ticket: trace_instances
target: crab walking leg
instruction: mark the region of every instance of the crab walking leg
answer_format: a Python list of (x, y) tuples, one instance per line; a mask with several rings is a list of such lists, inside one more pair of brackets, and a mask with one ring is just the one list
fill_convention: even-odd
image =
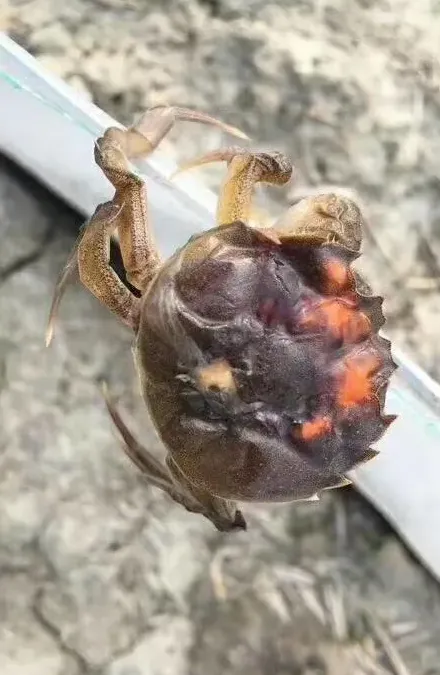
[(78, 247), (82, 237), (82, 231), (76, 242), (74, 247), (69, 256), (58, 278), (55, 288), (49, 314), (45, 336), (45, 343), (47, 348), (50, 344), (54, 334), (55, 325), (59, 309), (60, 304), (66, 290), (68, 284), (78, 271), (77, 257)]
[(62, 298), (72, 277), (78, 273), (83, 284), (104, 304), (130, 327), (135, 328), (135, 318), (137, 314), (137, 300), (130, 292), (111, 268), (109, 263), (110, 247), (110, 236), (117, 227), (121, 207), (113, 202), (108, 202), (99, 205), (90, 219), (82, 228), (78, 238), (60, 274), (55, 287), (46, 330), (45, 341), (47, 348), (52, 341), (57, 315)]
[(179, 172), (202, 165), (222, 161), (226, 161), (228, 165), (228, 171), (220, 192), (217, 213), (217, 221), (219, 225), (226, 225), (236, 221), (249, 222), (253, 213), (252, 206), (252, 201), (255, 185), (260, 182), (278, 185), (284, 185), (290, 180), (293, 170), (291, 163), (285, 155), (279, 152), (261, 152), (239, 147), (228, 147), (211, 152), (181, 166)]
[(364, 222), (361, 211), (355, 202), (347, 197), (332, 193), (326, 193), (304, 198), (285, 212), (273, 225), (272, 230), (282, 242), (291, 239), (309, 239), (324, 242), (335, 242), (341, 244), (348, 249), (354, 252), (359, 252), (361, 247)]
[(166, 466), (159, 461), (138, 442), (126, 425), (110, 397), (106, 386), (103, 386), (103, 394), (107, 409), (124, 443), (124, 449), (127, 455), (140, 470), (148, 483), (164, 491), (175, 501), (191, 512), (203, 515), (211, 521), (220, 531), (228, 531), (234, 529), (244, 529), (246, 525), (241, 513), (231, 503), (219, 498), (209, 495), (203, 491), (194, 489), (181, 473), (172, 459), (168, 456)]
[(140, 470), (149, 483), (167, 492), (173, 499), (177, 499), (177, 492), (164, 464), (159, 461), (138, 442), (126, 425), (114, 403), (110, 398), (107, 387), (103, 385), (103, 395), (107, 409), (124, 443), (124, 449), (127, 455), (131, 460)]
[(119, 243), (128, 281), (141, 291), (145, 290), (160, 265), (160, 258), (148, 220), (145, 182), (131, 169), (129, 162), (134, 159), (147, 156), (155, 149), (177, 121), (195, 121), (215, 126), (236, 136), (245, 137), (240, 131), (210, 116), (183, 108), (171, 107), (157, 107), (147, 111), (135, 125), (125, 130), (111, 126), (95, 144), (95, 160), (116, 190), (114, 200), (124, 205), (118, 225)]
[(115, 215), (122, 208), (113, 202), (99, 205), (85, 228), (77, 245), (77, 262), (79, 277), (84, 286), (101, 302), (114, 313), (129, 327), (135, 330), (137, 326), (139, 301), (130, 291), (120, 279), (110, 265), (110, 236), (118, 226), (119, 216)]
[(209, 519), (219, 531), (246, 530), (246, 522), (241, 512), (236, 507), (235, 503), (213, 495), (202, 489), (196, 487), (192, 485), (180, 470), (170, 455), (167, 458), (167, 466), (176, 485), (180, 487), (183, 491), (184, 497), (181, 502), (184, 507), (188, 510), (202, 515)]

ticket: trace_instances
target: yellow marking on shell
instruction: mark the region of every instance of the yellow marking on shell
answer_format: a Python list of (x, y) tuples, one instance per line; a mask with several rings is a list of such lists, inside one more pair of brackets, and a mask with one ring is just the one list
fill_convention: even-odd
[(225, 360), (219, 360), (199, 370), (197, 380), (200, 387), (205, 390), (214, 389), (232, 393), (236, 391), (236, 386), (231, 365)]

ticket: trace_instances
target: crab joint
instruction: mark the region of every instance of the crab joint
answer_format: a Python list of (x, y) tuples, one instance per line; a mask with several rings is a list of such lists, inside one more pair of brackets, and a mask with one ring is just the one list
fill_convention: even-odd
[(199, 370), (197, 374), (197, 382), (200, 387), (205, 390), (215, 390), (229, 392), (231, 393), (236, 391), (236, 387), (231, 366), (226, 360), (218, 360)]

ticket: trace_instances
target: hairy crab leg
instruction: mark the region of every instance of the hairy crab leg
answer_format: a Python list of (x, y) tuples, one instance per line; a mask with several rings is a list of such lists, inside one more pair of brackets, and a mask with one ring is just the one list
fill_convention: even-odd
[(77, 271), (84, 285), (128, 326), (136, 331), (138, 301), (119, 279), (110, 266), (109, 257), (110, 236), (114, 230), (118, 230), (120, 247), (128, 281), (141, 291), (145, 289), (160, 265), (160, 259), (148, 221), (147, 206), (144, 181), (130, 167), (130, 160), (145, 156), (152, 152), (177, 121), (193, 121), (211, 125), (238, 137), (247, 138), (241, 131), (206, 114), (184, 108), (158, 106), (147, 111), (136, 124), (126, 130), (114, 127), (108, 128), (95, 144), (95, 161), (115, 188), (113, 201), (98, 206), (92, 217), (83, 229), (61, 273), (55, 288), (46, 334), (46, 346), (52, 341), (57, 312), (68, 282)]
[(221, 531), (227, 531), (246, 528), (246, 524), (240, 512), (236, 509), (234, 504), (195, 488), (186, 480), (170, 457), (168, 456), (166, 466), (158, 460), (141, 444), (136, 439), (126, 425), (109, 395), (107, 388), (104, 384), (103, 391), (104, 399), (109, 413), (124, 443), (124, 449), (127, 455), (140, 470), (148, 483), (164, 491), (176, 502), (182, 505), (190, 512), (201, 514), (207, 518)]
[(227, 225), (237, 221), (249, 223), (253, 213), (252, 201), (255, 185), (262, 182), (277, 185), (284, 185), (291, 179), (293, 168), (287, 157), (279, 152), (267, 152), (255, 151), (239, 147), (227, 147), (206, 154), (180, 166), (178, 172), (211, 163), (226, 161), (228, 165), (228, 171), (220, 192), (217, 213), (217, 224), (222, 225)]
[[(133, 321), (136, 314), (137, 299), (123, 283), (109, 265), (110, 249), (110, 238), (112, 233), (117, 227), (121, 206), (112, 202), (107, 202), (98, 206), (90, 219), (83, 227), (72, 251), (57, 281), (50, 310), (45, 339), (46, 347), (50, 344), (53, 338), (55, 323), (60, 304), (68, 283), (75, 274), (82, 271), (82, 280), (98, 298), (123, 320), (128, 326), (133, 327)], [(95, 268), (103, 270), (104, 278), (94, 276), (90, 279), (84, 276), (89, 271)]]
[(111, 418), (121, 437), (124, 442), (124, 449), (127, 455), (131, 460), (140, 470), (148, 481), (153, 485), (169, 493), (172, 498), (176, 497), (177, 492), (164, 464), (158, 460), (139, 443), (128, 428), (122, 418), (115, 404), (111, 399), (106, 385), (103, 385), (102, 390), (106, 406)]
[(182, 504), (189, 510), (201, 514), (211, 521), (219, 531), (244, 530), (248, 527), (241, 512), (236, 507), (235, 502), (229, 501), (211, 494), (205, 490), (195, 487), (182, 473), (170, 454), (167, 459), (167, 466), (174, 481), (184, 492), (187, 499), (190, 498), (191, 502), (197, 505), (189, 508), (183, 501)]
[(160, 258), (148, 220), (145, 182), (130, 168), (130, 160), (147, 156), (153, 152), (177, 121), (193, 121), (215, 126), (236, 136), (246, 137), (241, 131), (210, 116), (199, 112), (177, 107), (157, 107), (149, 110), (132, 126), (125, 130), (115, 127), (108, 128), (102, 137), (98, 139), (95, 145), (95, 160), (115, 189), (114, 200), (124, 205), (118, 225), (119, 243), (128, 281), (141, 291), (145, 290), (160, 265)]

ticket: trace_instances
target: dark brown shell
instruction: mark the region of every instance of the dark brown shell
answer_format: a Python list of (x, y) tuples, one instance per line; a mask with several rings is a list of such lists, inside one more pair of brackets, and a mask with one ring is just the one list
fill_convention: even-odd
[(339, 484), (346, 472), (371, 456), (370, 446), (380, 438), (392, 419), (383, 415), (383, 404), (388, 381), (395, 367), (391, 357), (389, 342), (376, 334), (384, 322), (380, 298), (371, 295), (350, 267), (356, 254), (334, 244), (318, 244), (295, 238), (283, 243), (271, 241), (240, 222), (193, 237), (187, 245), (168, 261), (145, 296), (135, 350), (145, 396), (160, 435), (178, 465), (191, 482), (221, 497), (241, 501), (290, 501), (312, 497), (321, 490)]

